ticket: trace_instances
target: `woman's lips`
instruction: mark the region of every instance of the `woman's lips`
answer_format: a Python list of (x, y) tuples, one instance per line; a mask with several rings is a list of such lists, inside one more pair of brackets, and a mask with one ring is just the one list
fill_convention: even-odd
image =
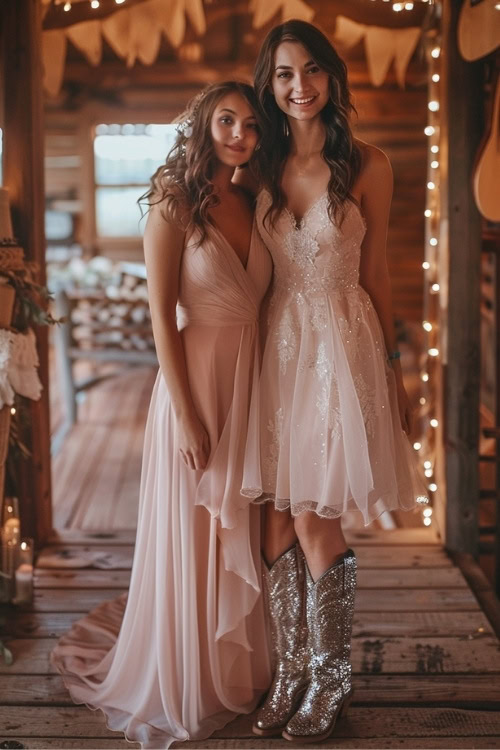
[(232, 145), (227, 145), (226, 147), (234, 152), (243, 153), (246, 151), (246, 148), (242, 146)]
[(309, 97), (301, 97), (289, 98), (289, 100), (293, 105), (301, 107), (306, 107), (310, 105), (314, 102), (318, 95), (314, 95)]

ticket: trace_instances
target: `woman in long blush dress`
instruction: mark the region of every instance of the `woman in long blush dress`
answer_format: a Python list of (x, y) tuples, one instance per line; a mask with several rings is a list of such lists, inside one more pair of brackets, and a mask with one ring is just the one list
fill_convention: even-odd
[(271, 30), (263, 43), (255, 68), (255, 89), (267, 122), (262, 141), (262, 183), (255, 212), (258, 229), (274, 260), (274, 282), (270, 301), (259, 401), (254, 400), (248, 436), (243, 494), (266, 504), (264, 545), (265, 579), (276, 668), (271, 688), (253, 727), (257, 735), (283, 734), (286, 739), (306, 743), (328, 737), (352, 697), (350, 647), (357, 559), (345, 543), (340, 520), (344, 511), (359, 511), (366, 525), (385, 510), (410, 508), (427, 500), (406, 433), (411, 430), (411, 415), (395, 344), (389, 278), (386, 259), (386, 236), (392, 190), (392, 169), (383, 151), (353, 138), (349, 118), (352, 108), (345, 65), (323, 33), (308, 23), (292, 20)]
[(144, 241), (154, 334), (160, 367), (151, 402), (145, 437), (137, 536), (128, 601), (123, 598), (100, 606), (79, 622), (59, 642), (52, 656), (75, 702), (104, 710), (109, 726), (149, 748), (168, 748), (173, 741), (205, 738), (239, 714), (251, 712), (270, 681), (267, 651), (261, 648), (266, 636), (260, 593), (259, 510), (240, 495), (249, 401), (257, 385), (259, 358), (257, 339), (259, 305), (271, 278), (271, 261), (258, 233), (253, 232), (253, 204), (245, 192), (230, 182), (236, 166), (250, 161), (259, 137), (254, 93), (249, 85), (231, 82), (211, 85), (187, 107), (175, 146), (155, 176), (146, 199), (150, 207)]

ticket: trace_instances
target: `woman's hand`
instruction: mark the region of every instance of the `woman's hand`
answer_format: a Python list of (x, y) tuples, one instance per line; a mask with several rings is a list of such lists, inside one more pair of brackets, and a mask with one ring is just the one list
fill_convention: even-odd
[(193, 470), (202, 470), (206, 468), (210, 451), (210, 445), (207, 431), (197, 416), (195, 415), (188, 418), (183, 418), (179, 420), (179, 446), (181, 455), (183, 460), (188, 467)]
[(397, 395), (400, 418), (403, 431), (408, 435), (411, 433), (413, 425), (413, 419), (412, 408), (405, 388), (403, 383), (402, 378), (397, 378)]

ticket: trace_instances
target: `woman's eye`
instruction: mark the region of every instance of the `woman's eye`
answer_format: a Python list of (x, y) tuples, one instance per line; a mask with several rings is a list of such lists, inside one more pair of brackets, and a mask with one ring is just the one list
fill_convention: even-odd
[(258, 131), (258, 127), (257, 123), (248, 123), (248, 127), (256, 131)]
[(221, 116), (220, 122), (224, 124), (232, 124), (232, 120), (231, 118), (227, 116), (223, 116), (222, 118)]
[(290, 73), (286, 72), (281, 72), (279, 73), (278, 74), (278, 78), (288, 78), (290, 75)]
[(315, 73), (320, 72), (320, 68), (317, 66), (312, 66), (314, 67), (309, 68), (307, 72), (310, 73)]

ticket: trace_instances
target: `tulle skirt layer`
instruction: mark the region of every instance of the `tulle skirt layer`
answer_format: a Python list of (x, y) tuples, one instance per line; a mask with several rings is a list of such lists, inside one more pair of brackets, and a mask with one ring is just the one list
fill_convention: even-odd
[(386, 510), (409, 509), (427, 501), (424, 484), (411, 445), (401, 426), (394, 373), (387, 363), (383, 336), (379, 320), (369, 296), (360, 286), (353, 289), (308, 297), (276, 291), (272, 302), (258, 398), (252, 402), (242, 493), (256, 502), (273, 501), (279, 510), (290, 509), (294, 516), (309, 509), (324, 517), (335, 518), (348, 511), (360, 511), (366, 525)]

